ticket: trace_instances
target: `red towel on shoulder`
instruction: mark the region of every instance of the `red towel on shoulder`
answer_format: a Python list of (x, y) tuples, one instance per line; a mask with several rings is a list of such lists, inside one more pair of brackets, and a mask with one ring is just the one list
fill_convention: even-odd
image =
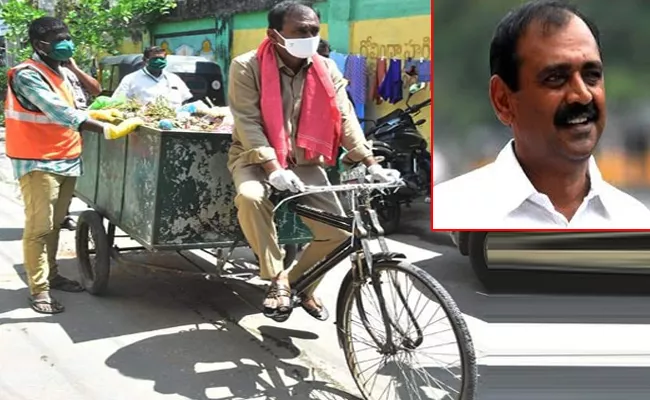
[[(341, 115), (336, 102), (336, 91), (324, 61), (318, 54), (311, 58), (313, 62), (307, 73), (303, 90), (300, 115), (297, 132), (296, 145), (305, 150), (305, 157), (310, 160), (322, 155), (328, 165), (335, 165), (340, 142), (342, 125)], [(280, 75), (273, 43), (267, 37), (257, 50), (257, 56), (260, 66), (261, 75), (260, 102), (261, 113), (266, 135), (271, 145), (275, 150), (278, 161), (285, 169), (288, 165), (287, 158), (291, 150), (289, 134), (284, 128), (284, 113), (282, 104)]]

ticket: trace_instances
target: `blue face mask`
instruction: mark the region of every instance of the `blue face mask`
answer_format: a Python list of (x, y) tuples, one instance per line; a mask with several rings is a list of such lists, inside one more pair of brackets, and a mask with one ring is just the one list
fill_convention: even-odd
[(61, 40), (53, 43), (47, 42), (42, 42), (46, 44), (51, 44), (51, 48), (50, 52), (45, 55), (50, 58), (57, 61), (65, 61), (69, 60), (73, 56), (75, 48), (74, 43), (70, 40)]

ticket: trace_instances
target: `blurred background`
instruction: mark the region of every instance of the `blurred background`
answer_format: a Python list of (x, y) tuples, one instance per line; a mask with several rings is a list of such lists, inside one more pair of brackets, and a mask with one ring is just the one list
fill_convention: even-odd
[[(489, 46), (493, 31), (501, 18), (513, 7), (525, 1), (519, 0), (436, 0), (434, 4), (435, 106), (434, 121), (435, 127), (434, 148), (435, 183), (442, 182), (493, 161), (499, 151), (511, 137), (510, 131), (499, 123), (494, 114), (488, 98), (489, 62)], [(573, 0), (583, 13), (595, 21), (601, 31), (608, 109), (608, 123), (595, 155), (604, 178), (612, 184), (636, 196), (650, 206), (650, 50), (650, 0), (629, 0), (613, 2), (606, 0)]]

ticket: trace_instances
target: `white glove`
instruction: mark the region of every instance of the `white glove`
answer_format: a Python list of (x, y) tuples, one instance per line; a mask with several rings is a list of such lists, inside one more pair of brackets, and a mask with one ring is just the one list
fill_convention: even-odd
[(270, 174), (268, 178), (271, 185), (278, 190), (281, 191), (301, 192), (305, 190), (305, 185), (301, 180), (293, 171), (284, 169), (279, 169), (274, 171)]
[(373, 164), (366, 169), (370, 174), (374, 181), (378, 181), (384, 183), (391, 183), (396, 182), (400, 180), (401, 175), (399, 171), (394, 169), (387, 169), (383, 168), (380, 164)]

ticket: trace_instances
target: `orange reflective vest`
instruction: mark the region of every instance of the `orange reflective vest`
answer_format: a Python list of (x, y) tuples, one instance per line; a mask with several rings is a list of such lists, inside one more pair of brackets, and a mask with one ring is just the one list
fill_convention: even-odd
[[(51, 160), (60, 160), (73, 159), (80, 156), (82, 148), (81, 134), (73, 129), (56, 124), (40, 111), (35, 112), (24, 108), (17, 99), (9, 83), (5, 103), (5, 124), (6, 130), (5, 137), (6, 153), (8, 157), (18, 159)], [(8, 82), (11, 82), (17, 71), (26, 68), (31, 69), (39, 73), (54, 91), (72, 107), (75, 107), (74, 97), (66, 85), (64, 79), (49, 68), (43, 64), (30, 59), (8, 71)]]

